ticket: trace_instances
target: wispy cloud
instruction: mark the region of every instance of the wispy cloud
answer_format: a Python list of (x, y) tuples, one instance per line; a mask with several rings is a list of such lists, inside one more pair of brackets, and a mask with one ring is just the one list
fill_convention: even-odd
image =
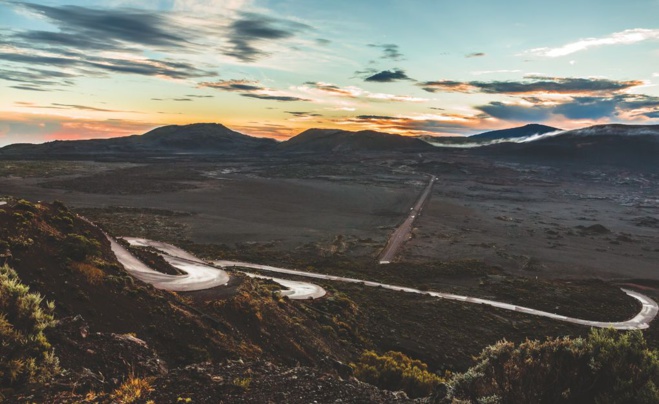
[(618, 45), (627, 45), (641, 42), (649, 40), (659, 40), (659, 29), (646, 29), (638, 28), (636, 29), (630, 29), (614, 33), (607, 36), (581, 39), (577, 41), (553, 48), (547, 47), (532, 49), (525, 53), (546, 57), (559, 57), (568, 55), (589, 49), (603, 46)]
[(470, 81), (466, 82), (446, 80), (421, 82), (418, 85), (428, 92), (451, 92), (499, 94), (586, 94), (613, 93), (644, 85), (643, 81), (635, 80), (623, 81), (598, 78), (579, 78), (535, 76), (526, 76), (522, 81)]
[(428, 101), (428, 99), (403, 95), (398, 95), (383, 93), (378, 93), (370, 92), (355, 86), (351, 86), (341, 87), (331, 83), (319, 82), (307, 82), (302, 86), (296, 88), (297, 90), (308, 93), (317, 92), (337, 97), (342, 97), (354, 99), (360, 99), (381, 102), (413, 102), (415, 103)]
[(242, 79), (244, 80), (222, 80), (214, 82), (205, 82), (199, 83), (199, 87), (204, 87), (211, 88), (223, 91), (235, 92), (244, 97), (266, 100), (286, 102), (302, 101), (306, 102), (311, 100), (303, 98), (277, 90), (262, 86), (258, 81), (252, 81)]
[(475, 52), (467, 54), (464, 56), (467, 58), (483, 57), (487, 55), (486, 54), (482, 52)]
[(382, 54), (381, 59), (387, 59), (395, 61), (399, 61), (404, 59), (404, 55), (400, 51), (399, 45), (394, 44), (368, 44), (369, 47), (379, 48), (382, 50)]
[(299, 33), (312, 30), (311, 26), (291, 20), (276, 18), (254, 13), (242, 13), (240, 18), (232, 22), (229, 29), (229, 40), (230, 46), (224, 50), (224, 54), (230, 56), (234, 57), (244, 62), (253, 62), (261, 58), (270, 54), (257, 46), (264, 42), (291, 38)]

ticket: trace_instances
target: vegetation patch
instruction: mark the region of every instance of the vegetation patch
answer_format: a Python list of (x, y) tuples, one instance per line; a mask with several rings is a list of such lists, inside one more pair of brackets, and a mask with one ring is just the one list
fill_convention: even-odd
[[(0, 270), (0, 386), (14, 386), (28, 383), (45, 382), (58, 372), (58, 360), (44, 333), (47, 328), (53, 327), (56, 323), (54, 316), (54, 304), (50, 302), (44, 302), (42, 296), (37, 293), (30, 292), (28, 287), (21, 283), (16, 272), (4, 264)], [(2, 390), (0, 390), (0, 400), (2, 397)]]
[(402, 389), (412, 398), (428, 396), (444, 379), (433, 373), (429, 372), (426, 364), (418, 360), (412, 359), (400, 352), (390, 351), (380, 355), (371, 350), (363, 352), (357, 363), (351, 364), (355, 375), (358, 379), (384, 389), (397, 391)]

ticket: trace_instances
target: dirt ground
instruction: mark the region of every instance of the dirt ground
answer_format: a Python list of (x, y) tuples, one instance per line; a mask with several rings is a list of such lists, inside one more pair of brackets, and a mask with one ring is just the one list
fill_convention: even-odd
[(123, 207), (183, 212), (172, 219), (179, 228), (184, 228), (179, 237), (201, 244), (269, 244), (281, 249), (290, 249), (310, 243), (329, 243), (338, 236), (372, 240), (376, 247), (384, 243), (388, 235), (417, 196), (417, 187), (422, 186), (402, 175), (397, 182), (360, 184), (316, 178), (267, 178), (249, 173), (228, 172), (212, 165), (185, 165), (178, 167), (172, 165), (157, 167), (169, 173), (168, 177), (154, 174), (154, 166), (124, 168), (119, 165), (115, 171), (90, 170), (89, 175), (72, 175), (57, 177), (0, 177), (0, 193), (33, 200), (59, 200), (75, 208), (96, 208)]
[(527, 276), (578, 278), (636, 278), (659, 279), (659, 185), (655, 174), (635, 173), (603, 168), (584, 171), (578, 169), (480, 162), (459, 162), (450, 169), (430, 163), (428, 172), (436, 173), (439, 178), (431, 198), (415, 226), (414, 237), (406, 245), (401, 259), (422, 261), (473, 258), (501, 267), (505, 272)]

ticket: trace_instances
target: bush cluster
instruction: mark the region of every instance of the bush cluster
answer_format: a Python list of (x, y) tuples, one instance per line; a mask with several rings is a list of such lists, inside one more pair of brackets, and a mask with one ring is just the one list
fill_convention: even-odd
[(607, 403), (659, 403), (659, 359), (656, 351), (649, 349), (641, 331), (622, 332), (611, 329), (593, 329), (587, 338), (551, 338), (544, 341), (527, 341), (518, 345), (506, 341), (502, 341), (485, 349), (477, 359), (477, 364), (465, 373), (456, 376), (449, 384), (448, 397), (437, 402), (470, 403)]
[(403, 390), (411, 397), (417, 397), (428, 396), (444, 380), (436, 374), (429, 372), (425, 363), (412, 359), (400, 352), (390, 351), (380, 356), (373, 351), (365, 351), (361, 356), (358, 362), (351, 364), (355, 377), (360, 380), (384, 389), (396, 391)]
[(38, 293), (31, 293), (26, 285), (22, 284), (14, 270), (5, 265), (0, 267), (0, 386), (16, 386), (24, 383), (43, 382), (47, 380), (58, 371), (58, 361), (55, 356), (52, 348), (44, 334), (44, 330), (55, 325), (55, 320), (53, 315), (54, 305), (51, 301), (44, 304), (43, 299)]

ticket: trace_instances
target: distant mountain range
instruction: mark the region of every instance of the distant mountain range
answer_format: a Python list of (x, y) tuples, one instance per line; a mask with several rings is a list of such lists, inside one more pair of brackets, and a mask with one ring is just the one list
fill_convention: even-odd
[(535, 135), (539, 135), (551, 132), (561, 131), (561, 129), (549, 126), (538, 124), (528, 124), (524, 126), (485, 132), (475, 135), (469, 136), (469, 139), (488, 140), (504, 139), (528, 137)]
[(607, 164), (631, 167), (653, 167), (659, 170), (659, 125), (628, 125), (613, 124), (609, 125), (600, 125), (563, 132), (555, 136), (551, 136), (528, 142), (508, 142), (488, 145), (472, 149), (475, 154), (487, 155), (531, 161), (539, 163), (558, 162), (569, 162), (595, 164)]
[(220, 124), (208, 123), (200, 123), (188, 125), (173, 125), (161, 127), (141, 135), (104, 139), (65, 141), (55, 141), (42, 144), (13, 144), (0, 149), (0, 156), (31, 155), (79, 155), (144, 154), (209, 153), (232, 153), (270, 149), (278, 143), (272, 139), (251, 137), (231, 130)]
[(320, 129), (310, 129), (276, 146), (279, 150), (287, 152), (324, 153), (330, 152), (334, 153), (402, 151), (417, 151), (432, 150), (433, 146), (421, 140), (414, 138), (373, 131), (365, 131), (353, 132), (340, 130)]
[[(425, 141), (420, 138), (370, 131), (353, 132), (333, 129), (309, 129), (283, 142), (244, 135), (214, 122), (178, 126), (174, 125), (161, 127), (144, 134), (117, 138), (73, 141), (57, 141), (41, 144), (14, 144), (0, 149), (0, 158), (123, 158), (127, 156), (230, 155), (278, 154), (282, 155), (301, 154), (354, 154), (406, 152), (448, 152), (446, 148), (432, 146), (441, 138), (429, 139)], [(464, 147), (482, 144), (468, 149), (466, 153), (523, 159), (564, 161), (577, 160), (599, 163), (628, 162), (633, 160), (639, 164), (657, 164), (659, 157), (659, 125), (601, 125), (564, 132), (530, 141), (522, 141), (530, 136), (555, 132), (559, 129), (543, 125), (532, 124), (520, 127), (483, 133), (475, 136), (459, 138)]]

